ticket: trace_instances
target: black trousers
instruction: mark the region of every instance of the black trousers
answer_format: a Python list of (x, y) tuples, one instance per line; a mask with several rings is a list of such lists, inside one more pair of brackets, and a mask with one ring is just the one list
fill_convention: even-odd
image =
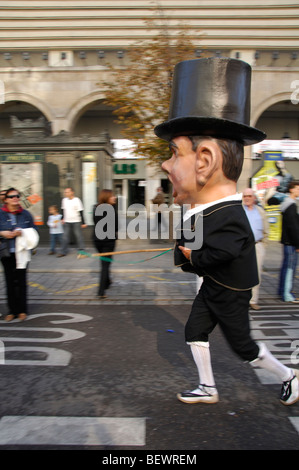
[(185, 337), (187, 342), (193, 342), (197, 341), (204, 342), (209, 342), (209, 336), (218, 323), (226, 339), (234, 352), (245, 361), (252, 361), (258, 357), (259, 347), (251, 337), (250, 332), (249, 314), (248, 314), (251, 291), (237, 291), (226, 288), (205, 277), (202, 286), (193, 303), (190, 315), (185, 328)]
[[(105, 290), (108, 289), (111, 282), (110, 277), (110, 268), (111, 262), (109, 261), (101, 260), (101, 272), (100, 276), (99, 285), (98, 295), (100, 296), (104, 295)], [(112, 259), (112, 255), (108, 257), (104, 257), (107, 259)]]
[(7, 300), (9, 312), (9, 314), (16, 315), (23, 313), (28, 314), (27, 309), (27, 269), (16, 269), (16, 261), (15, 254), (11, 253), (9, 257), (2, 258), (1, 261), (3, 265), (5, 277), (6, 285)]
[[(101, 269), (99, 283), (98, 295), (100, 296), (104, 295), (105, 290), (108, 289), (111, 282), (110, 277), (110, 271), (111, 261), (107, 261), (100, 258), (100, 263)], [(100, 253), (109, 252), (113, 252), (115, 247), (115, 240), (100, 242), (95, 243), (97, 249)], [(107, 260), (112, 259), (112, 255), (103, 257), (107, 259)]]

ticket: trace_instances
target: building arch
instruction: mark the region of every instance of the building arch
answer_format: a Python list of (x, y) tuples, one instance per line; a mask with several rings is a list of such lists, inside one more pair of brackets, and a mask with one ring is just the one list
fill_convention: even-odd
[(22, 102), (30, 105), (34, 107), (42, 113), (49, 122), (51, 122), (55, 119), (55, 115), (49, 106), (43, 101), (30, 94), (19, 92), (4, 92), (4, 102), (0, 104), (0, 113), (3, 108), (10, 102)]
[(284, 101), (290, 101), (291, 95), (290, 90), (286, 91), (283, 91), (275, 94), (268, 97), (262, 101), (255, 107), (251, 117), (252, 125), (255, 126), (262, 115), (265, 111), (274, 105)]
[(287, 139), (299, 141), (299, 106), (290, 100), (290, 94), (279, 94), (279, 100), (275, 100), (273, 104), (267, 103), (270, 105), (260, 114), (255, 126), (265, 132), (268, 140), (280, 140)]
[(93, 92), (83, 97), (76, 101), (66, 114), (66, 119), (69, 124), (68, 132), (73, 133), (78, 121), (86, 111), (92, 107), (95, 103), (102, 102), (105, 98), (104, 92)]

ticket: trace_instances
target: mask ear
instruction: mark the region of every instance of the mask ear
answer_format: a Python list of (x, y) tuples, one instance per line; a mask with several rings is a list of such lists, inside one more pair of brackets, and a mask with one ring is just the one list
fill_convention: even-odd
[(222, 164), (222, 154), (220, 149), (217, 143), (209, 140), (203, 140), (198, 146), (196, 152), (196, 171), (197, 181), (199, 185), (204, 186), (208, 181), (221, 166)]

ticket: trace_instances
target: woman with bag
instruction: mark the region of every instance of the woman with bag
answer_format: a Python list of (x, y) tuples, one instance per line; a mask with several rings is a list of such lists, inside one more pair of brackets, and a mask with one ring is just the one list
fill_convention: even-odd
[(29, 211), (22, 208), (20, 204), (20, 192), (14, 188), (10, 188), (5, 192), (4, 203), (0, 210), (0, 235), (5, 241), (7, 245), (7, 253), (3, 253), (1, 260), (4, 270), (6, 285), (8, 309), (9, 311), (4, 320), (10, 321), (17, 317), (22, 321), (27, 317), (27, 283), (26, 279), (27, 269), (31, 256), (31, 250), (37, 246), (39, 238), (32, 216)]

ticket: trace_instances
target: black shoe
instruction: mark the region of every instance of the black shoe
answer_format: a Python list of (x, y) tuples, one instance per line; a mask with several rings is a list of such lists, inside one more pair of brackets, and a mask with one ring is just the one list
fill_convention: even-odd
[(293, 376), (290, 380), (283, 382), (281, 391), (280, 400), (282, 404), (287, 405), (291, 405), (298, 401), (299, 399), (299, 370), (293, 370), (294, 374)]

